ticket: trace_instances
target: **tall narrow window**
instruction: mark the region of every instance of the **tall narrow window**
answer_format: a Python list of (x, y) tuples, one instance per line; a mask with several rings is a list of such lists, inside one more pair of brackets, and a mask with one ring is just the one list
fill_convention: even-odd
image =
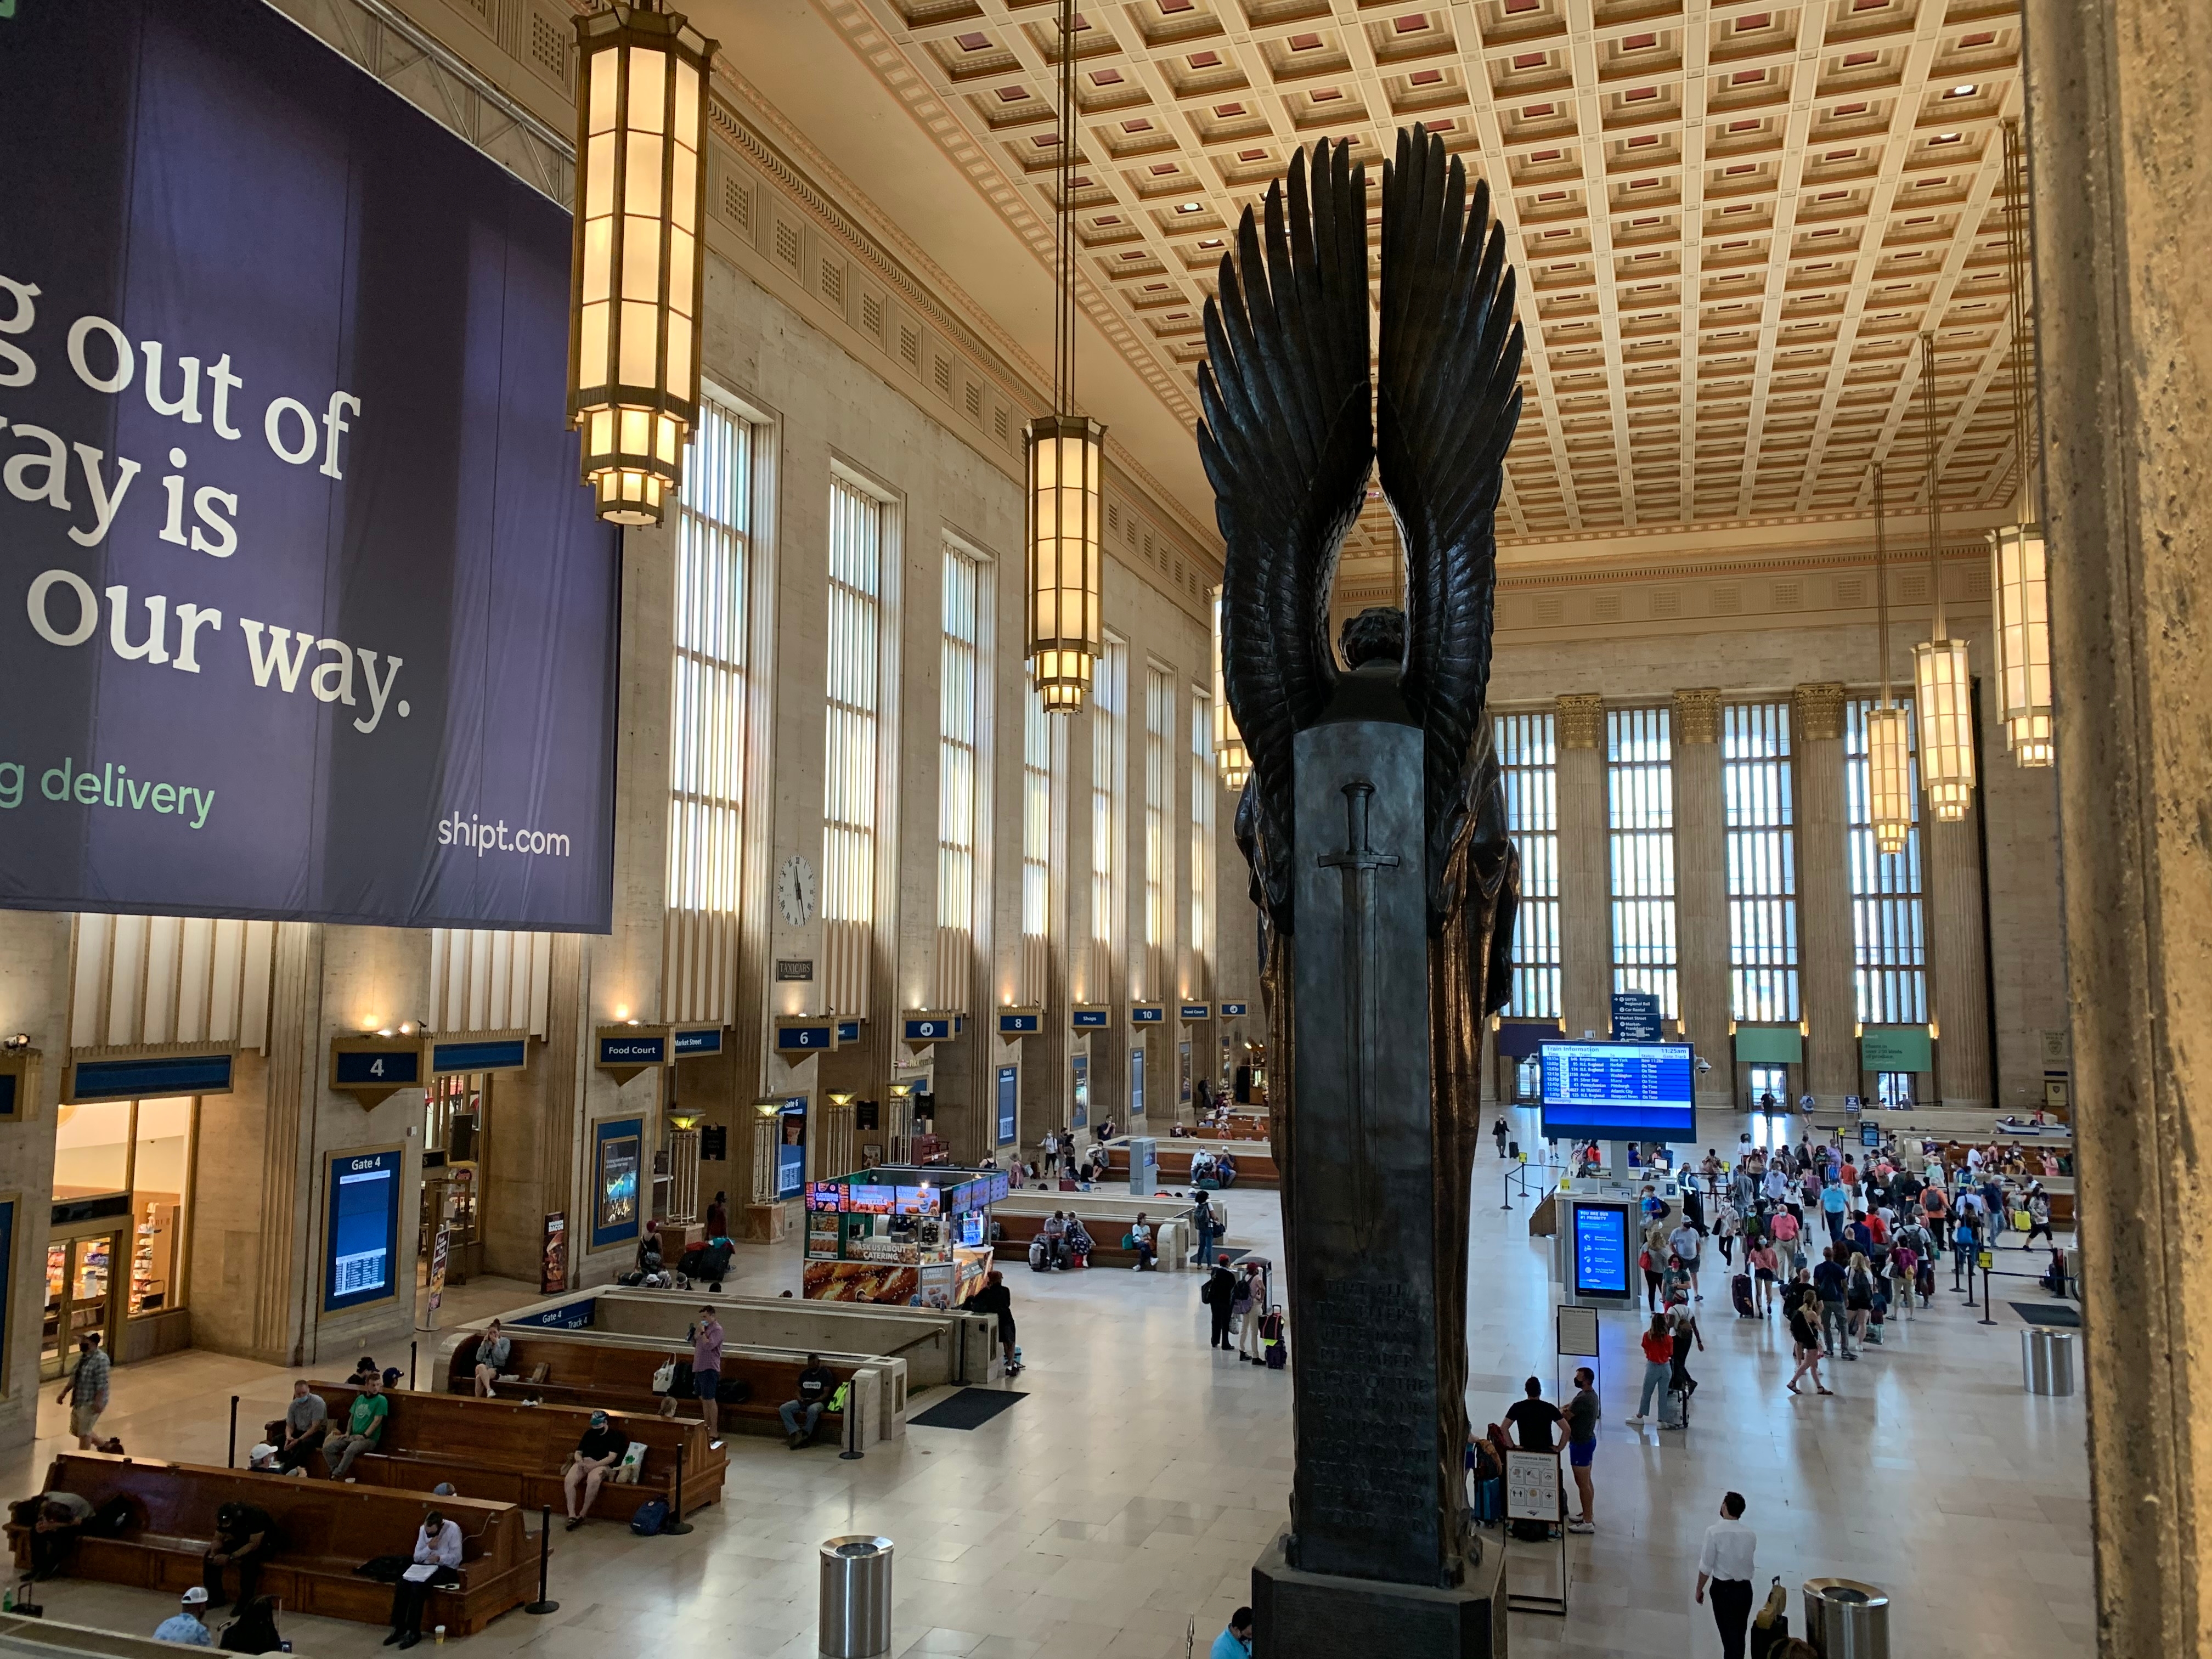
[(1800, 961), (1797, 933), (1790, 708), (1786, 701), (1726, 705), (1723, 710), (1722, 764), (1729, 923), (1732, 1015), (1740, 1021), (1788, 1024), (1800, 1018)]
[(1679, 1018), (1674, 854), (1672, 815), (1670, 711), (1663, 707), (1608, 710), (1607, 764), (1613, 990), (1654, 993), (1663, 1018)]
[(1092, 714), (1091, 840), (1092, 843), (1091, 921), (1092, 964), (1085, 994), (1092, 1001), (1112, 1000), (1118, 944), (1121, 935), (1121, 782), (1125, 774), (1127, 646), (1109, 635), (1096, 670)]
[(1211, 697), (1194, 687), (1191, 692), (1189, 805), (1189, 975), (1182, 994), (1194, 1000), (1211, 996), (1212, 989), (1212, 895), (1215, 792), (1218, 787), (1215, 773)]
[(1174, 937), (1172, 847), (1170, 839), (1170, 817), (1173, 793), (1173, 695), (1171, 677), (1165, 670), (1146, 668), (1145, 750), (1145, 852), (1146, 921), (1147, 954), (1145, 994), (1155, 1000), (1168, 995)]
[(946, 548), (944, 562), (940, 672), (937, 1007), (963, 1008), (967, 1006), (975, 909), (976, 792), (977, 668), (982, 567), (957, 549)]
[(1050, 999), (1049, 960), (1054, 783), (1066, 721), (1048, 714), (1034, 686), (1024, 690), (1024, 741), (1022, 877), (1023, 999), (1030, 1004), (1042, 1006)]
[(670, 753), (670, 788), (662, 1007), (669, 1018), (725, 1021), (734, 1014), (744, 846), (744, 790), (748, 753), (747, 648), (750, 626), (751, 433), (750, 425), (711, 398), (703, 398), (685, 457), (677, 535)]
[(881, 572), (884, 507), (878, 501), (840, 479), (832, 479), (829, 558), (823, 848), (821, 907), (824, 927), (825, 990), (831, 1008), (857, 1012), (868, 1007), (876, 890)]
[(1555, 714), (1547, 711), (1503, 714), (1496, 721), (1496, 740), (1502, 768), (1508, 832), (1517, 851), (1521, 869), (1521, 896), (1512, 945), (1510, 999), (1504, 1012), (1510, 1016), (1537, 1018), (1557, 1018), (1562, 1011)]
[(1915, 723), (1908, 700), (1905, 723), (1911, 751), (1908, 796), (1914, 818), (1903, 850), (1889, 856), (1878, 853), (1872, 827), (1866, 718), (1876, 705), (1871, 699), (1853, 699), (1846, 707), (1845, 776), (1849, 869), (1852, 904), (1857, 1018), (1866, 1024), (1923, 1024), (1927, 1021), (1926, 955), (1918, 823), (1920, 799)]

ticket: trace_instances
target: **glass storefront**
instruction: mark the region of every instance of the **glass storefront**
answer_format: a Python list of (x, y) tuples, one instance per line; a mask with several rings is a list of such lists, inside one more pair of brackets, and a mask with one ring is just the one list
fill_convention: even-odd
[(447, 1227), (447, 1281), (459, 1285), (482, 1273), (483, 1219), (480, 1208), (491, 1076), (474, 1073), (441, 1076), (434, 1079), (425, 1096), (424, 1160), (418, 1248), (426, 1276), (441, 1222)]
[(118, 1361), (125, 1352), (119, 1338), (124, 1321), (156, 1317), (185, 1306), (185, 1240), (198, 1102), (190, 1097), (63, 1105), (58, 1109), (52, 1195), (55, 1208), (47, 1253), (42, 1375), (62, 1375), (82, 1334), (96, 1328)]

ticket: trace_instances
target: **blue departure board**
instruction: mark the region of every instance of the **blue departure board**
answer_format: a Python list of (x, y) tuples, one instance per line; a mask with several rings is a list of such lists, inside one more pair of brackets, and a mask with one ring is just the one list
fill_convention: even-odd
[(1693, 1051), (1687, 1043), (1559, 1042), (1541, 1044), (1542, 1131), (1547, 1137), (1601, 1141), (1683, 1141), (1695, 1139)]

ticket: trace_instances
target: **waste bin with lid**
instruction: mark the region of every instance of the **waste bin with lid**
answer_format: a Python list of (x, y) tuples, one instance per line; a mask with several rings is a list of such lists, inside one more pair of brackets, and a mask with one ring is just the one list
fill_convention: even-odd
[(1822, 1659), (1888, 1659), (1888, 1597), (1874, 1586), (1843, 1578), (1821, 1578), (1807, 1581), (1802, 1587), (1808, 1638)]
[(820, 1549), (819, 1651), (830, 1659), (873, 1659), (890, 1650), (893, 1544), (887, 1537), (850, 1535), (825, 1540)]
[(2032, 1325), (2021, 1331), (2024, 1388), (2031, 1394), (2047, 1395), (2051, 1392), (2051, 1352), (2049, 1330)]
[(2075, 1339), (2072, 1333), (2061, 1330), (2047, 1332), (2049, 1350), (2049, 1394), (2055, 1396), (2070, 1396), (2075, 1391), (2075, 1373), (2074, 1355)]

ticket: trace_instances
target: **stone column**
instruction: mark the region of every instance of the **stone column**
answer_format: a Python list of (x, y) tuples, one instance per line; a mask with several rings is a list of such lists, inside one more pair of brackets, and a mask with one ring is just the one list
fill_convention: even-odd
[(1568, 1037), (1579, 1040), (1583, 1030), (1595, 1030), (1602, 1038), (1610, 1033), (1611, 953), (1607, 800), (1603, 744), (1606, 721), (1603, 698), (1595, 693), (1564, 696), (1557, 701), (1557, 808), (1559, 836), (1562, 1006)]
[(2212, 1130), (2212, 902), (2203, 813), (2212, 788), (2202, 700), (2212, 671), (2212, 472), (2203, 465), (2205, 413), (2212, 400), (2212, 185), (2203, 159), (2212, 152), (2212, 9), (2150, 0), (2027, 0), (2025, 53), (2038, 222), (2035, 250), (2045, 522), (2049, 540), (2063, 895), (2074, 1054), (2099, 1653), (2106, 1659), (2212, 1650), (2212, 1411), (2206, 1410), (2199, 1312), (2212, 1297), (2212, 1256), (2203, 1246), (2212, 1179), (2199, 1150)]
[(1793, 694), (1792, 748), (1794, 753), (1802, 1007), (1808, 1028), (1803, 1088), (1828, 1106), (1860, 1090), (1860, 1075), (1856, 1036), (1855, 951), (1847, 857), (1843, 744), (1844, 688), (1837, 683), (1799, 684)]
[(1945, 1107), (1985, 1107), (1992, 1102), (1984, 872), (1981, 858), (1981, 811), (1978, 790), (1966, 817), (1957, 822), (1923, 823), (1921, 831), (1928, 874), (1928, 915), (1930, 947), (1929, 1012), (1938, 1032), (1935, 1054), (1936, 1094)]
[(1726, 1110), (1734, 1096), (1729, 1025), (1732, 1012), (1730, 935), (1727, 892), (1725, 818), (1722, 790), (1719, 733), (1722, 694), (1717, 688), (1679, 690), (1674, 694), (1671, 727), (1678, 974), (1682, 1029), (1713, 1068), (1697, 1080), (1698, 1105)]

